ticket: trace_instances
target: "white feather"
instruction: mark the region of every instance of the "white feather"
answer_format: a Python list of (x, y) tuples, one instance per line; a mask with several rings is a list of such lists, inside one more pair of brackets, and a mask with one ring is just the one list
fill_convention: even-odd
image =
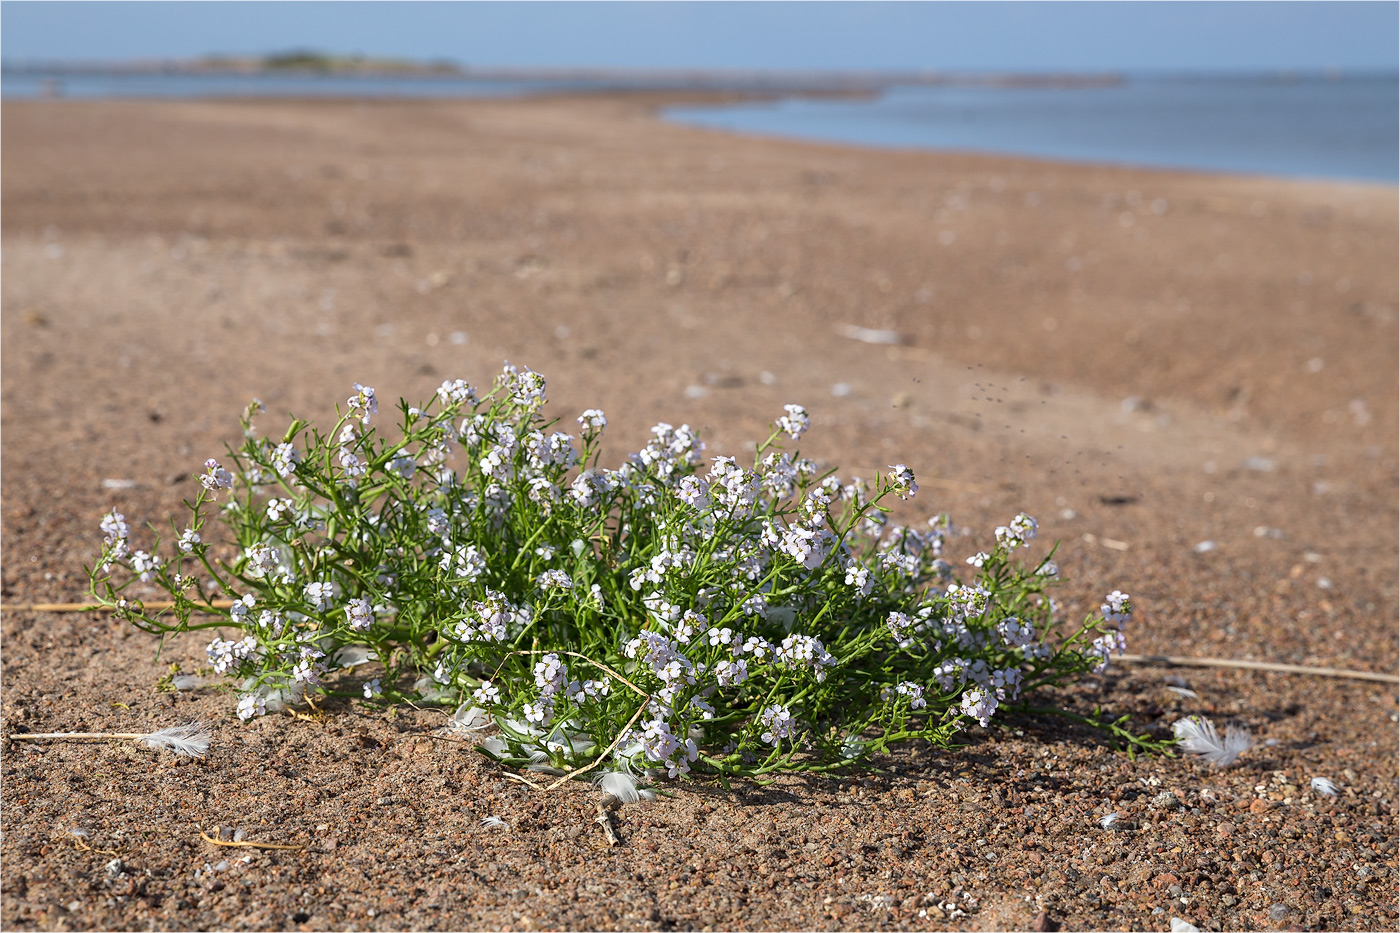
[(422, 676), (415, 682), (414, 688), (424, 702), (434, 702), (452, 698), (453, 694), (445, 690), (429, 676)]
[(1216, 767), (1224, 768), (1234, 763), (1240, 754), (1252, 747), (1253, 741), (1247, 729), (1231, 725), (1227, 727), (1226, 735), (1222, 741), (1213, 723), (1201, 717), (1189, 717), (1176, 722), (1173, 727), (1177, 743), (1186, 753), (1203, 759)]
[(602, 771), (593, 780), (594, 785), (605, 793), (613, 795), (621, 804), (629, 804), (637, 802), (640, 798), (635, 779), (631, 775), (621, 771)]
[(166, 728), (140, 737), (137, 741), (153, 749), (167, 748), (175, 754), (189, 757), (202, 758), (207, 751), (211, 737), (206, 727), (201, 722), (193, 722), (187, 725)]
[(498, 757), (505, 757), (509, 752), (509, 745), (505, 740), (497, 736), (492, 736), (479, 743), (480, 746)]
[(1107, 830), (1113, 826), (1120, 818), (1119, 814), (1115, 812), (1107, 814), (1099, 819), (1099, 823), (1102, 828)]
[(373, 649), (365, 645), (348, 645), (343, 647), (334, 654), (332, 663), (338, 667), (348, 669), (372, 661), (379, 660)]
[(510, 825), (498, 816), (491, 815), (481, 820), (481, 825), (486, 828), (491, 829), (502, 829), (508, 832), (510, 831)]
[(449, 721), (448, 725), (450, 729), (455, 730), (474, 732), (485, 728), (493, 724), (491, 717), (482, 709), (468, 703), (463, 703), (456, 710)]
[(1338, 786), (1328, 778), (1322, 777), (1315, 777), (1311, 779), (1310, 786), (1312, 790), (1324, 796), (1333, 797), (1337, 796), (1339, 792)]

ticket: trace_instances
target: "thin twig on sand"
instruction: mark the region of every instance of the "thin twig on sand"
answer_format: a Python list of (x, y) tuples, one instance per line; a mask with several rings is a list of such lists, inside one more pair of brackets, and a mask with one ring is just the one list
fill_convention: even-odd
[(247, 847), (278, 850), (300, 850), (306, 848), (306, 843), (292, 845), (263, 842), (251, 840), (225, 840), (218, 838), (220, 831), (220, 827), (216, 826), (212, 837), (204, 832), (201, 826), (199, 830), (200, 837), (205, 841), (218, 846), (231, 847)]
[[(68, 603), (36, 603), (15, 605), (6, 604), (0, 605), (0, 610), (9, 611), (58, 612), (86, 612), (117, 611), (120, 607), (108, 604)], [(232, 607), (235, 601), (230, 599), (217, 599), (204, 603), (192, 604), (192, 610), (197, 613), (209, 609), (226, 609)], [(176, 603), (172, 601), (151, 601), (141, 603), (142, 608), (148, 610), (166, 610), (175, 608)]]
[(1176, 656), (1123, 654), (1114, 659), (1133, 664), (1151, 664), (1167, 666), (1187, 666), (1253, 670), (1364, 680), (1388, 683), (1400, 683), (1400, 676), (1388, 674), (1343, 669), (1239, 660)]
[(618, 798), (612, 794), (608, 794), (596, 803), (596, 816), (594, 822), (598, 823), (602, 828), (609, 846), (614, 848), (621, 843), (612, 825), (609, 811), (618, 809), (620, 805)]

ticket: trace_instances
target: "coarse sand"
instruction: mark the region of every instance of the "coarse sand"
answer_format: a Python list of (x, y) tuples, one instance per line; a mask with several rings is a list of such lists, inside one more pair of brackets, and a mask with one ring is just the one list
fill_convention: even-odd
[[(545, 795), (510, 780), (467, 745), (433, 737), (440, 712), (330, 705), (322, 718), (238, 721), (226, 686), (158, 692), (163, 674), (203, 668), (206, 636), (156, 641), (100, 614), (33, 612), (26, 604), (84, 599), (103, 513), (116, 506), (133, 525), (179, 517), (203, 461), (238, 439), (237, 413), (257, 396), (273, 418), (329, 418), (355, 381), (421, 401), (446, 377), (487, 384), (506, 358), (546, 374), (554, 416), (604, 408), (615, 462), (660, 420), (697, 426), (713, 454), (742, 452), (791, 401), (814, 416), (803, 452), (850, 475), (909, 463), (922, 488), (900, 519), (952, 514), (954, 563), (989, 545), (992, 528), (1024, 509), (1041, 521), (1034, 556), (1058, 540), (1064, 613), (1082, 616), (1115, 587), (1135, 597), (1129, 651), (1397, 671), (1397, 189), (1063, 164), (975, 155), (872, 151), (740, 137), (659, 123), (660, 96), (635, 95), (484, 101), (19, 102), (3, 106), (3, 259), (0, 378), (3, 395), (3, 731), (143, 731), (200, 718), (214, 724), (206, 758), (182, 760), (129, 743), (6, 742), (0, 752), (0, 923), (7, 929), (1167, 929), (1173, 916), (1205, 929), (1397, 929), (1397, 699), (1394, 685), (1263, 672), (1114, 665), (1107, 674), (1043, 699), (1086, 714), (1098, 705), (1159, 736), (1189, 713), (1249, 727), (1257, 745), (1224, 771), (1179, 758), (1132, 759), (1066, 719), (1008, 716), (951, 751), (909, 746), (869, 773), (748, 783), (684, 782), (614, 815), (621, 846), (607, 849), (593, 820), (598, 792), (582, 783)], [(200, 838), (217, 826), (296, 850), (218, 847)], [(1317, 775), (1337, 782), (1335, 799), (1309, 789)]]

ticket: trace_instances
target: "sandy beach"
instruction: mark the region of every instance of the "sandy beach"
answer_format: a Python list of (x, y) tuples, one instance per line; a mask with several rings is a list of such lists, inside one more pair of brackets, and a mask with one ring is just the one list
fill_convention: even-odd
[[(1047, 702), (1133, 714), (1134, 727), (1163, 736), (1185, 714), (1248, 726), (1257, 745), (1223, 772), (1181, 759), (1130, 759), (1066, 720), (1010, 717), (955, 751), (908, 748), (878, 772), (724, 787), (700, 780), (618, 814), (619, 848), (602, 848), (586, 784), (545, 796), (511, 781), (466, 746), (432, 738), (440, 713), (333, 706), (321, 722), (273, 716), (244, 725), (216, 681), (184, 693), (155, 689), (170, 666), (204, 667), (204, 637), (155, 641), (101, 615), (21, 610), (26, 604), (83, 600), (107, 510), (163, 525), (194, 492), (201, 463), (241, 437), (236, 416), (256, 396), (274, 418), (329, 418), (357, 381), (387, 398), (425, 399), (447, 377), (487, 384), (506, 359), (547, 375), (552, 415), (604, 408), (615, 463), (659, 421), (696, 426), (714, 454), (740, 454), (791, 401), (813, 413), (803, 452), (847, 476), (909, 463), (923, 488), (901, 519), (951, 513), (955, 564), (989, 544), (993, 528), (1023, 509), (1040, 520), (1039, 554), (1058, 540), (1064, 612), (1082, 616), (1118, 587), (1138, 603), (1128, 651), (1397, 673), (1397, 424), (1397, 189), (1117, 168), (974, 155), (879, 151), (741, 137), (662, 124), (654, 108), (687, 95), (628, 95), (481, 101), (17, 102), (3, 107), (0, 354), (3, 731), (138, 731), (198, 718), (216, 723), (209, 756), (195, 763), (121, 744), (3, 744), (0, 922), (8, 929), (1167, 929), (1172, 916), (1211, 930), (1397, 928), (1397, 697), (1394, 684), (1253, 671), (1123, 665)], [(222, 849), (199, 838), (216, 824), (304, 850)], [(1336, 799), (1309, 790), (1318, 775), (1342, 786)], [(1128, 829), (1099, 829), (1109, 811)]]

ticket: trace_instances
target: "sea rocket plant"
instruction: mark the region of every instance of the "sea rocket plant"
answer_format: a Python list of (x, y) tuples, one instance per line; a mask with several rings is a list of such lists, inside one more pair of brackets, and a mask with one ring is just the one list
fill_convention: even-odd
[[(399, 405), (399, 431), (382, 432), (376, 391), (359, 383), (328, 434), (296, 419), (279, 438), (260, 437), (254, 427), (258, 404), (245, 410), (242, 448), (206, 462), (188, 524), (171, 526), (174, 547), (168, 559), (131, 548), (131, 530), (119, 512), (103, 517), (104, 548), (90, 575), (94, 594), (135, 625), (156, 634), (199, 629), (233, 629), (207, 647), (212, 667), (239, 680), (238, 716), (248, 720), (327, 693), (377, 703), (407, 700), (460, 704), (471, 721), (494, 722), (501, 734), (483, 742), (489, 753), (516, 764), (565, 769), (611, 751), (619, 767), (748, 774), (836, 768), (914, 737), (946, 746), (970, 722), (983, 725), (1037, 686), (1064, 684), (1106, 665), (1133, 610), (1128, 596), (1115, 590), (1083, 625), (1064, 631), (1045, 592), (1056, 576), (1048, 558), (1028, 568), (1012, 558), (1038, 533), (1035, 519), (1017, 514), (970, 563), (976, 578), (962, 581), (941, 555), (949, 521), (940, 515), (923, 528), (888, 525), (886, 498), (913, 499), (920, 490), (910, 467), (898, 463), (873, 483), (842, 480), (779, 444), (802, 437), (812, 421), (803, 407), (788, 404), (748, 467), (732, 457), (707, 457), (704, 444), (689, 425), (658, 424), (646, 445), (612, 469), (599, 463), (606, 416), (594, 408), (577, 417), (578, 437), (544, 419), (545, 379), (508, 363), (488, 393), (459, 380), (446, 380), (426, 406)], [(174, 599), (170, 616), (147, 610), (127, 593), (138, 580), (153, 581)], [(206, 526), (219, 517), (237, 549), (223, 559)]]

